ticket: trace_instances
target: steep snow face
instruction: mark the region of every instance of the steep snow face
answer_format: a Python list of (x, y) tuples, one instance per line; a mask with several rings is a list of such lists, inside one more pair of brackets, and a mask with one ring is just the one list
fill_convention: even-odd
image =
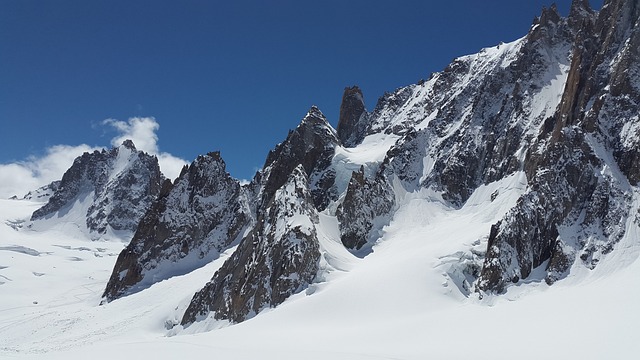
[(205, 317), (212, 311), (214, 318), (236, 322), (240, 322), (252, 317), (264, 309), (278, 305), (294, 294), (306, 288), (316, 276), (320, 257), (316, 226), (319, 220), (308, 186), (308, 179), (302, 165), (298, 165), (293, 171), (284, 185), (277, 190), (264, 213), (259, 216), (256, 227), (242, 241), (234, 253), (215, 274), (210, 282), (194, 296), (182, 320), (182, 325), (188, 325)]
[(120, 238), (127, 240), (136, 229), (139, 221), (159, 192), (162, 179), (158, 164), (157, 158), (137, 150), (131, 141), (125, 141), (121, 146), (105, 151), (84, 154), (75, 160), (73, 165), (65, 174), (47, 204), (33, 213), (32, 218), (33, 223), (28, 226), (35, 230), (43, 230), (54, 227), (76, 227), (79, 231), (87, 233), (92, 239), (107, 238)]
[[(566, 82), (569, 59), (570, 39), (562, 38), (563, 29), (559, 28), (534, 40), (537, 30), (533, 30), (528, 36), (510, 44), (501, 44), (499, 48), (487, 49), (478, 54), (457, 59), (442, 73), (434, 75), (431, 80), (421, 86), (433, 95), (423, 98), (423, 108), (433, 110), (423, 115), (424, 120), (411, 122), (420, 124), (407, 132), (388, 156), (390, 168), (386, 171), (393, 173), (400, 178), (407, 191), (420, 187), (430, 187), (443, 192), (443, 197), (457, 207), (462, 205), (479, 185), (497, 180), (522, 168), (522, 149), (533, 141), (545, 119), (554, 111), (560, 100), (561, 90)], [(407, 116), (402, 112), (400, 118)]]
[(252, 223), (252, 218), (245, 192), (241, 188), (239, 182), (228, 174), (220, 154), (216, 152), (198, 157), (190, 166), (185, 167), (173, 185), (167, 180), (159, 196), (142, 219), (132, 240), (119, 256), (104, 293), (106, 300), (111, 301), (121, 296), (142, 290), (159, 281), (187, 273), (205, 265), (218, 257), (220, 253), (237, 243)]

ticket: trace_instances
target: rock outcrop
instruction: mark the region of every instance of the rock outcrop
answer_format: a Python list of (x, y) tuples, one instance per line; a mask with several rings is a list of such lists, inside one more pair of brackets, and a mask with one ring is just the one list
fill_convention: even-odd
[(353, 147), (359, 144), (363, 140), (366, 135), (367, 122), (369, 117), (365, 107), (364, 98), (361, 89), (357, 86), (345, 88), (341, 103), (337, 131), (338, 137), (344, 146), (349, 147)]
[(257, 223), (248, 236), (243, 239), (238, 248), (216, 273), (211, 281), (194, 296), (182, 320), (183, 326), (192, 323), (212, 312), (216, 319), (224, 319), (233, 322), (240, 322), (254, 316), (262, 310), (280, 304), (291, 295), (304, 289), (314, 278), (318, 270), (318, 263), (320, 256), (319, 247), (315, 225), (319, 221), (308, 186), (309, 181), (302, 165), (298, 165), (292, 172), (286, 182), (276, 191), (263, 212), (259, 216)]
[(487, 254), (478, 285), (479, 290), (503, 292), (508, 284), (528, 277), (534, 267), (545, 266), (547, 283), (552, 283), (565, 276), (575, 261), (581, 261), (587, 268), (594, 268), (602, 257), (611, 252), (622, 237), (630, 211), (631, 187), (638, 184), (638, 131), (639, 125), (637, 107), (640, 102), (640, 73), (636, 70), (640, 61), (638, 55), (640, 10), (637, 1), (606, 1), (602, 11), (597, 15), (589, 9), (587, 2), (575, 0), (569, 18), (565, 20), (575, 37), (567, 83), (562, 94), (562, 100), (553, 116), (547, 120), (534, 145), (529, 148), (524, 165), (530, 182), (530, 189), (504, 219), (492, 228)]
[(365, 176), (364, 167), (353, 173), (348, 185), (344, 199), (335, 213), (338, 220), (343, 245), (352, 250), (359, 250), (367, 244), (371, 245), (379, 237), (372, 233), (375, 224), (380, 222), (385, 223), (389, 222), (385, 217), (389, 215), (395, 204), (395, 196), (383, 172), (379, 173), (377, 177), (370, 179)]
[(217, 258), (220, 253), (239, 241), (248, 227), (253, 223), (246, 195), (238, 181), (230, 176), (219, 153), (215, 152), (200, 156), (190, 166), (185, 166), (173, 185), (166, 179), (159, 196), (141, 220), (131, 242), (119, 255), (103, 295), (106, 300), (110, 301), (127, 294), (137, 292), (157, 282), (173, 276), (185, 274), (206, 264)]

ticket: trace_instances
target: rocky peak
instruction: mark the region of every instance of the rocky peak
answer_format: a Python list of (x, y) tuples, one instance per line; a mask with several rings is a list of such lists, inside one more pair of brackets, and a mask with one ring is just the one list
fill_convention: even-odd
[[(638, 84), (638, 39), (633, 24), (637, 23), (638, 0), (612, 0), (606, 2), (593, 26), (589, 25), (589, 13), (584, 2), (574, 1), (571, 17), (583, 16), (581, 32), (573, 38), (573, 53), (560, 103), (552, 117), (548, 118), (538, 137), (538, 141), (529, 148), (525, 164), (529, 189), (503, 219), (492, 228), (485, 260), (478, 285), (479, 289), (502, 292), (508, 284), (530, 276), (533, 268), (547, 263), (545, 281), (552, 283), (565, 276), (574, 263), (579, 262), (588, 268), (594, 268), (602, 257), (611, 252), (624, 234), (631, 204), (628, 189), (640, 179), (637, 163), (640, 156), (637, 132), (630, 136), (624, 129), (637, 129), (637, 105), (640, 101), (640, 90), (632, 84)], [(610, 172), (611, 167), (618, 168), (623, 175)]]
[(309, 181), (302, 166), (298, 165), (291, 172), (283, 186), (277, 190), (268, 206), (260, 216), (254, 228), (241, 242), (238, 248), (214, 275), (211, 281), (201, 290), (195, 294), (182, 319), (182, 324), (186, 326), (213, 311), (215, 318), (239, 322), (246, 320), (264, 309), (278, 305), (291, 295), (302, 290), (310, 284), (316, 276), (320, 257), (319, 246), (315, 225), (318, 221), (318, 215), (312, 204), (311, 195), (307, 185)]
[(554, 3), (550, 8), (543, 8), (541, 15), (534, 20), (533, 25), (528, 35), (530, 42), (545, 41), (540, 46), (545, 46), (545, 44), (553, 44), (567, 39), (566, 33), (567, 29), (563, 26), (566, 22), (558, 12), (558, 9)]
[[(325, 173), (331, 164), (335, 149), (340, 143), (336, 133), (320, 110), (314, 105), (309, 111), (295, 130), (290, 131), (286, 140), (269, 153), (264, 167), (265, 171), (261, 179), (264, 183), (263, 197), (259, 203), (264, 204), (268, 203), (273, 195), (286, 181), (288, 177), (297, 166), (301, 164), (309, 178), (313, 180), (312, 192), (319, 186), (326, 190), (333, 185), (334, 179), (331, 174)], [(318, 194), (314, 199), (314, 203), (320, 208), (326, 207), (326, 201)]]
[(591, 7), (588, 0), (573, 0), (571, 6), (568, 18), (568, 22), (570, 27), (578, 36), (582, 35), (583, 37), (585, 32), (590, 33), (594, 22), (595, 22), (595, 11)]
[(366, 122), (367, 114), (365, 106), (364, 99), (361, 89), (357, 86), (346, 87), (344, 91), (340, 108), (340, 112), (337, 130), (338, 136), (344, 146), (351, 147), (358, 145), (363, 139), (366, 134)]
[(238, 241), (252, 221), (246, 199), (238, 181), (230, 176), (226, 171), (226, 166), (218, 151), (199, 156), (191, 165), (185, 167), (173, 185), (167, 180), (163, 185), (159, 196), (141, 220), (131, 242), (119, 255), (103, 296), (110, 301), (122, 296), (142, 290), (155, 282), (186, 273), (206, 264), (218, 257), (220, 253)]
[(554, 2), (549, 8), (544, 7), (538, 21), (540, 25), (558, 24), (562, 19), (562, 18), (558, 11), (557, 6)]
[(58, 212), (62, 216), (69, 213), (71, 208), (78, 207), (77, 211), (86, 212), (86, 224), (78, 224), (82, 228), (86, 227), (92, 238), (99, 238), (107, 234), (109, 230), (133, 232), (142, 216), (159, 192), (163, 177), (160, 171), (157, 158), (137, 150), (131, 141), (127, 140), (120, 147), (84, 154), (74, 160), (73, 164), (65, 173), (58, 187), (45, 205), (33, 213), (32, 220), (37, 221), (49, 219)]
[(123, 147), (133, 151), (137, 150), (132, 140), (128, 139), (127, 139), (123, 141), (122, 145)]

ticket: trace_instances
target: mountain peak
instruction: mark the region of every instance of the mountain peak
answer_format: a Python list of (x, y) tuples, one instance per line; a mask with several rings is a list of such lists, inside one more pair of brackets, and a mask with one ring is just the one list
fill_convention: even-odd
[(302, 122), (304, 122), (308, 120), (316, 120), (327, 121), (325, 116), (321, 111), (316, 105), (312, 105), (311, 107), (303, 119)]
[(562, 20), (562, 18), (558, 11), (557, 6), (554, 2), (549, 8), (544, 7), (540, 16), (536, 19), (535, 23), (543, 25), (556, 24)]
[(367, 115), (363, 94), (360, 88), (356, 85), (345, 88), (342, 99), (338, 124), (337, 133), (339, 138), (345, 146), (352, 147), (360, 143), (366, 134), (364, 130), (366, 123), (362, 117)]
[(137, 150), (132, 140), (128, 139), (127, 139), (123, 141), (122, 146), (133, 151)]

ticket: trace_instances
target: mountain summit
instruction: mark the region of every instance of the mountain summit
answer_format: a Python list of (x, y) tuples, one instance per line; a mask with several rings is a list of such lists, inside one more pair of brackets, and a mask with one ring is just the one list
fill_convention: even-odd
[(39, 229), (48, 228), (64, 222), (79, 222), (78, 226), (92, 238), (97, 239), (107, 236), (126, 237), (137, 229), (140, 220), (160, 191), (160, 184), (164, 178), (160, 171), (157, 158), (137, 150), (132, 140), (125, 140), (122, 145), (111, 149), (86, 153), (75, 159), (74, 163), (65, 173), (46, 204), (32, 214), (32, 228)]

